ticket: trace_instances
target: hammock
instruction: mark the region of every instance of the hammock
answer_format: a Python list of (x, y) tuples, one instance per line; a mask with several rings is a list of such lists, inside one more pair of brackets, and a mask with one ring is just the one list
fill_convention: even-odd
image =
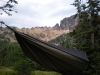
[(10, 29), (15, 33), (15, 36), (23, 51), (26, 55), (28, 57), (35, 62), (39, 64), (45, 68), (49, 70), (58, 72), (64, 75), (76, 75), (82, 72), (88, 65), (89, 60), (88, 59), (85, 53), (82, 51), (73, 50), (62, 48), (53, 44), (48, 43), (40, 40), (36, 38), (31, 36), (18, 31), (14, 30), (8, 26), (6, 26)]

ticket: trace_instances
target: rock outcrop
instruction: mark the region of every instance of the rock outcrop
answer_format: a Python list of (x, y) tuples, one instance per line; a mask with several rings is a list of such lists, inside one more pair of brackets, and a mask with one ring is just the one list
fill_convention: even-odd
[(62, 20), (60, 21), (60, 25), (57, 23), (54, 27), (54, 29), (57, 29), (60, 30), (58, 29), (63, 30), (69, 30), (69, 31), (73, 29), (77, 24), (79, 19), (78, 18), (77, 16), (74, 20), (74, 14), (73, 16), (67, 17), (66, 17)]

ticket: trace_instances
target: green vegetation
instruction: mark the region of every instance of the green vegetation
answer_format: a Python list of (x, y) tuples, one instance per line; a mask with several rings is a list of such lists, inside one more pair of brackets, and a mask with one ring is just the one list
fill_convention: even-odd
[(74, 2), (74, 5), (77, 7), (78, 11), (76, 15), (80, 14), (79, 15), (80, 20), (79, 22), (75, 29), (74, 29), (72, 33), (69, 33), (74, 37), (75, 41), (76, 47), (78, 50), (82, 50), (86, 52), (90, 61), (90, 63), (87, 69), (85, 70), (87, 71), (84, 71), (83, 75), (99, 75), (100, 73), (100, 62), (99, 64), (100, 60), (100, 38), (99, 40), (100, 32), (100, 14), (99, 16), (100, 10), (100, 0), (88, 0), (87, 4), (82, 4), (81, 1), (79, 5), (79, 1), (76, 0), (76, 2)]
[[(0, 67), (0, 75), (28, 75), (30, 74), (26, 74), (26, 72), (23, 74), (18, 74), (17, 71), (13, 70), (13, 68), (9, 67)], [(62, 75), (58, 73), (57, 72), (49, 71), (44, 71), (34, 70), (36, 71), (32, 71), (31, 70), (30, 75)]]
[(59, 46), (61, 47), (73, 49), (77, 49), (73, 46), (75, 45), (73, 42), (74, 40), (72, 36), (71, 38), (69, 33), (65, 34), (63, 34), (60, 36), (56, 38), (49, 41), (49, 42)]
[(58, 73), (57, 72), (47, 71), (34, 71), (33, 70), (32, 75), (62, 75)]
[(0, 75), (16, 75), (16, 71), (12, 70), (12, 68), (10, 67), (0, 67)]

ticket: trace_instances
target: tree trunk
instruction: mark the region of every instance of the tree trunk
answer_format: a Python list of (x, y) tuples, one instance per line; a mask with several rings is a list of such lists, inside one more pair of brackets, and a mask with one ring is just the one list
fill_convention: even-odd
[(95, 32), (91, 33), (91, 48), (94, 49), (94, 33)]

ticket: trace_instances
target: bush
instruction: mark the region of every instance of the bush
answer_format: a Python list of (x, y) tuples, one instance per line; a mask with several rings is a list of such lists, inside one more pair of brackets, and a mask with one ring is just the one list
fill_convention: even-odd
[(16, 63), (14, 68), (17, 72), (18, 75), (30, 75), (31, 73), (31, 69), (32, 69), (30, 64), (28, 60), (25, 60), (24, 59), (20, 60), (20, 61)]

